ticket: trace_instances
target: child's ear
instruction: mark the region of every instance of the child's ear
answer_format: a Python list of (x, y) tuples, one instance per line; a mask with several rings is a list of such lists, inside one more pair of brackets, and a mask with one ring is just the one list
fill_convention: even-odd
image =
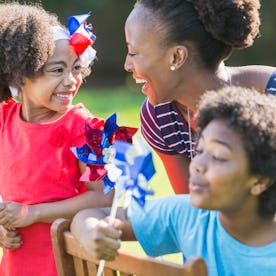
[(270, 187), (271, 183), (270, 178), (266, 177), (258, 177), (257, 180), (251, 188), (250, 193), (255, 196), (259, 196), (259, 195)]

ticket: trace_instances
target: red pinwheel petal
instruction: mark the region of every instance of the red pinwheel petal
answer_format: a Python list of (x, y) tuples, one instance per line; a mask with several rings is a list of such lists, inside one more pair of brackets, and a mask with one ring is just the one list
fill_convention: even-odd
[(124, 127), (128, 133), (132, 136), (137, 132), (138, 128), (128, 127)]
[(89, 166), (90, 170), (90, 175), (89, 177), (90, 181), (97, 181), (102, 179), (106, 174), (107, 173), (105, 169), (104, 170), (104, 166), (90, 166), (92, 165)]
[(103, 179), (106, 175), (107, 173), (103, 166), (98, 166), (88, 165), (85, 171), (80, 178), (80, 181), (88, 182), (91, 181), (97, 181)]
[(87, 143), (92, 149), (96, 154), (98, 157), (102, 155), (102, 149), (101, 145), (102, 137), (102, 130), (98, 129), (89, 129), (87, 132), (87, 128), (85, 134), (87, 142)]
[(91, 40), (83, 35), (79, 33), (75, 33), (71, 36), (70, 43), (74, 48), (77, 55), (80, 56), (86, 49), (90, 44), (91, 46)]
[(111, 137), (110, 142), (112, 144), (117, 140), (132, 143), (132, 136), (136, 133), (138, 129), (137, 128), (125, 127), (118, 127)]
[(90, 169), (87, 165), (86, 168), (85, 172), (81, 175), (81, 176), (79, 180), (82, 181), (87, 182), (91, 181), (90, 178)]
[(95, 117), (93, 118), (87, 122), (88, 126), (91, 128), (98, 128), (103, 129), (105, 122), (103, 119), (100, 119)]

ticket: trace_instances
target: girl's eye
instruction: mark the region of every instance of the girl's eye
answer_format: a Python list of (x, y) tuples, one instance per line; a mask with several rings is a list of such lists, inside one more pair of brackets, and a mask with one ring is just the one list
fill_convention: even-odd
[(73, 68), (73, 73), (77, 73), (81, 72), (82, 66), (80, 65), (75, 65)]
[(226, 160), (226, 159), (216, 155), (212, 155), (212, 158), (216, 161), (221, 162), (225, 162)]
[(137, 54), (128, 52), (128, 56), (133, 57)]
[(65, 70), (62, 68), (54, 68), (50, 70), (51, 72), (56, 73), (61, 73)]
[(75, 67), (74, 65), (74, 70), (81, 70), (82, 66), (81, 68), (81, 65), (76, 65)]

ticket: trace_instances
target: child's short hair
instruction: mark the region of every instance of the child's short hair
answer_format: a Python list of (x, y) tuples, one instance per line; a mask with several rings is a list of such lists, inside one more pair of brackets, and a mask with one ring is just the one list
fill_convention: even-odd
[(271, 178), (271, 186), (264, 192), (260, 195), (259, 208), (260, 215), (265, 216), (273, 216), (276, 211), (276, 97), (271, 95), (261, 94), (257, 91), (239, 87), (228, 87), (217, 92), (211, 91), (204, 94), (198, 107), (197, 118), (197, 124), (200, 132), (206, 127), (209, 122), (215, 119), (226, 119), (228, 126), (236, 131), (243, 138), (244, 147), (248, 157), (250, 173)]
[(27, 5), (16, 3), (4, 3), (0, 5), (0, 89), (0, 101), (10, 97), (10, 94), (8, 86), (11, 85), (19, 87), (21, 82), (21, 77), (26, 76), (31, 78), (35, 76), (53, 53), (54, 47), (53, 35), (51, 30), (51, 26), (59, 26), (60, 24), (56, 16), (46, 11), (38, 5)]

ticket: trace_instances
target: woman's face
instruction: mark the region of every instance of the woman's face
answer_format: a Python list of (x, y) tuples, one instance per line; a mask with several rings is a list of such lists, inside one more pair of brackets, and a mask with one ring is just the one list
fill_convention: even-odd
[(257, 197), (251, 195), (250, 191), (256, 180), (255, 177), (249, 174), (249, 164), (247, 155), (244, 149), (241, 137), (235, 133), (235, 131), (228, 127), (224, 120), (212, 120), (203, 131), (198, 143), (197, 150), (197, 154), (192, 161), (190, 167), (190, 182), (189, 184), (191, 196), (191, 203), (198, 208), (216, 210), (224, 212), (233, 212), (241, 210), (242, 206), (246, 206), (248, 202), (257, 201)]
[(170, 49), (164, 45), (166, 30), (163, 29), (158, 20), (153, 18), (152, 12), (141, 5), (137, 5), (129, 16), (125, 25), (125, 33), (128, 50), (125, 62), (125, 70), (133, 73), (133, 77), (137, 83), (144, 83), (142, 90), (143, 93), (148, 96), (149, 100), (152, 104), (156, 104), (172, 100), (175, 100), (174, 95), (174, 83), (172, 80), (172, 76), (174, 72), (170, 71)]

